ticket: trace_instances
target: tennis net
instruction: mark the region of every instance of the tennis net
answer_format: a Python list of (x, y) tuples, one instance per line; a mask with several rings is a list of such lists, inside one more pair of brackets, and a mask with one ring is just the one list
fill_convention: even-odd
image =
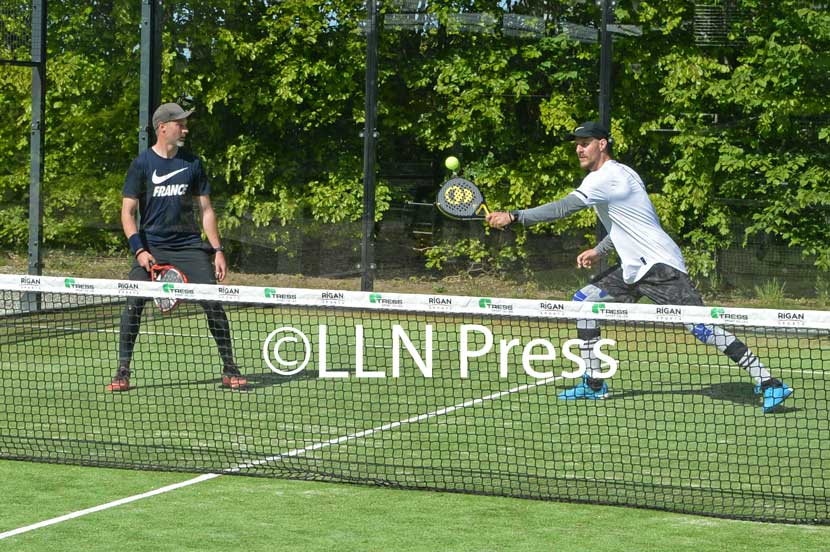
[[(826, 524), (830, 519), (830, 411), (828, 404), (830, 361), (830, 312), (592, 303), (164, 283), (6, 275), (0, 277), (0, 362), (4, 377), (0, 405), (0, 458), (127, 468), (272, 476), (643, 507), (732, 518)], [(764, 413), (752, 377), (714, 347), (704, 345), (687, 330), (691, 326), (725, 328), (741, 338), (773, 374), (796, 392), (771, 413)], [(558, 394), (580, 382), (576, 320), (601, 322), (603, 365), (610, 391), (607, 400), (560, 400)], [(119, 324), (127, 299), (148, 298), (132, 362), (129, 392), (107, 391), (118, 364)], [(204, 303), (222, 304), (230, 322), (234, 359), (248, 381), (240, 390), (222, 387), (223, 364), (203, 309)], [(185, 299), (171, 314), (160, 314), (151, 298)]]

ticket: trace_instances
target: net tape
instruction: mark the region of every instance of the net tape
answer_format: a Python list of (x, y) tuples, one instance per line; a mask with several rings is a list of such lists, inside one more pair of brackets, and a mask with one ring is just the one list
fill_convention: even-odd
[(135, 296), (198, 301), (230, 301), (252, 304), (275, 305), (339, 306), (349, 308), (427, 312), (446, 312), (450, 310), (459, 314), (481, 314), (486, 311), (493, 314), (545, 318), (586, 319), (617, 321), (669, 322), (681, 324), (720, 323), (741, 326), (760, 326), (778, 328), (830, 329), (830, 312), (786, 309), (758, 309), (717, 306), (672, 306), (648, 304), (622, 304), (439, 295), (363, 292), (352, 291), (243, 286), (191, 284), (166, 284), (162, 282), (146, 282), (80, 278), (15, 275), (0, 275), (0, 289), (7, 290), (124, 298)]

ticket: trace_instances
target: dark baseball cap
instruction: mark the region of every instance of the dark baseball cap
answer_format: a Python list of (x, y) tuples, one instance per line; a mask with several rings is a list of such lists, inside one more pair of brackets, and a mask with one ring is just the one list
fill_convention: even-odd
[(610, 137), (610, 133), (606, 127), (595, 121), (589, 121), (583, 123), (576, 127), (576, 129), (568, 135), (568, 139), (571, 140), (578, 138), (588, 137), (602, 139), (602, 138), (609, 139)]
[(176, 103), (166, 103), (159, 106), (155, 111), (152, 118), (154, 128), (158, 128), (159, 124), (179, 120), (185, 119), (192, 114), (194, 110), (192, 109), (186, 111)]

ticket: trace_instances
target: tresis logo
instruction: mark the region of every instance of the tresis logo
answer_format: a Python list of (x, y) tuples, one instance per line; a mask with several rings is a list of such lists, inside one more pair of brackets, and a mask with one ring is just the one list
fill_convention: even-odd
[(174, 283), (163, 283), (162, 288), (163, 292), (179, 297), (188, 296), (194, 296), (195, 294), (194, 290), (190, 289), (177, 288)]
[(605, 303), (594, 303), (591, 310), (595, 314), (601, 314), (606, 316), (610, 318), (626, 318), (629, 312), (628, 309), (619, 308), (613, 309), (607, 308)]
[(714, 307), (710, 310), (711, 318), (726, 321), (743, 322), (749, 320), (749, 316), (745, 314), (730, 313), (725, 309), (721, 307)]
[(64, 286), (69, 289), (87, 291), (93, 291), (96, 287), (92, 284), (77, 283), (74, 278), (64, 278)]
[(387, 299), (383, 298), (381, 294), (375, 293), (369, 294), (369, 300), (371, 304), (390, 306), (399, 306), (404, 304), (404, 301), (401, 299)]
[(292, 293), (280, 293), (277, 289), (273, 288), (264, 288), (264, 294), (265, 298), (277, 300), (282, 301), (293, 301), (297, 300), (297, 295)]
[(493, 311), (505, 312), (509, 312), (513, 311), (513, 304), (504, 304), (494, 303), (491, 298), (479, 298), (479, 307), (483, 309), (487, 309)]

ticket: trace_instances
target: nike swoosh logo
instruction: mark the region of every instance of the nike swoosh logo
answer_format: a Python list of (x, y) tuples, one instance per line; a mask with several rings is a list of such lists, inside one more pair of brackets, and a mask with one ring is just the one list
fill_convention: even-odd
[(185, 167), (162, 176), (157, 175), (155, 169), (152, 175), (152, 182), (157, 185), (163, 183), (177, 174), (178, 174), (188, 169)]

